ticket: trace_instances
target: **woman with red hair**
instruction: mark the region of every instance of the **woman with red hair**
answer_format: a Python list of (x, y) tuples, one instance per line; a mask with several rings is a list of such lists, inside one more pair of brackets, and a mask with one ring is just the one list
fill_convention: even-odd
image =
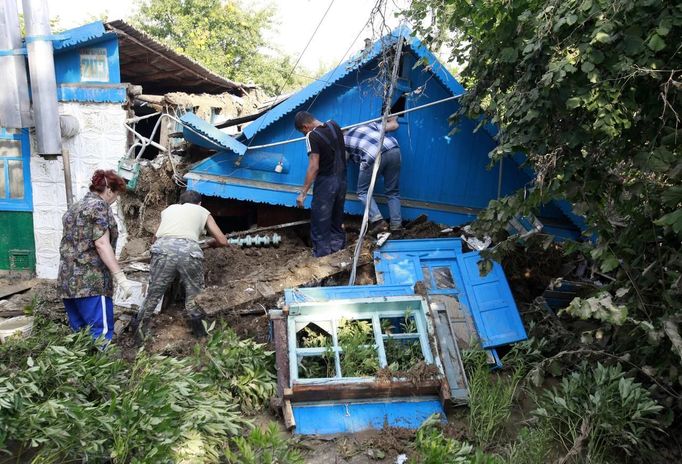
[(118, 236), (118, 228), (110, 205), (115, 202), (120, 192), (125, 189), (125, 181), (112, 170), (96, 170), (91, 180), (90, 191), (83, 199), (71, 206), (63, 216), (63, 235), (60, 246), (60, 263), (58, 279), (58, 290), (63, 300), (71, 328), (75, 331), (88, 327), (94, 339), (103, 337), (108, 341), (112, 339), (114, 322), (113, 313), (113, 281), (117, 282), (124, 298), (131, 296), (131, 285), (121, 269), (115, 256), (115, 249)]

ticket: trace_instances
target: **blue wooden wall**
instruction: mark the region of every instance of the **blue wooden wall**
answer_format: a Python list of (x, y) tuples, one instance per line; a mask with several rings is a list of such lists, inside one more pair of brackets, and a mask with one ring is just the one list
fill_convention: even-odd
[[(404, 218), (409, 219), (426, 212), (431, 220), (445, 224), (458, 225), (472, 220), (476, 214), (466, 208), (484, 209), (491, 199), (497, 198), (499, 166), (488, 170), (489, 154), (496, 143), (485, 129), (474, 132), (476, 122), (466, 119), (460, 122), (455, 133), (447, 118), (458, 110), (456, 99), (401, 116), (399, 130), (393, 133), (400, 143), (402, 155), (401, 192)], [(193, 173), (227, 177), (227, 182), (215, 182), (196, 179), (189, 179), (189, 186), (203, 194), (290, 206), (295, 206), (296, 190), (302, 185), (307, 167), (307, 157), (304, 140), (274, 147), (247, 151), (245, 157), (268, 154), (273, 160), (283, 160), (289, 172), (277, 173), (274, 169), (258, 170), (235, 166), (236, 155), (226, 152), (211, 157), (193, 169)], [(256, 125), (254, 139), (242, 142), (254, 147), (301, 136), (293, 127), (294, 114), (300, 110), (308, 110), (321, 120), (334, 119), (342, 126), (381, 116), (381, 91), (376, 76), (377, 60), (356, 70), (263, 129), (258, 128), (259, 120), (252, 122)], [(452, 96), (452, 92), (432, 73), (422, 66), (414, 67), (418, 57), (408, 48), (402, 67), (399, 92), (407, 92), (406, 110)], [(502, 196), (523, 187), (531, 179), (513, 161), (506, 161), (503, 169)], [(555, 219), (573, 228), (557, 207), (549, 206), (542, 211), (542, 217)], [(349, 163), (348, 192), (355, 192), (357, 177), (357, 165)], [(346, 212), (361, 215), (362, 207), (358, 200), (347, 200)], [(409, 206), (409, 200), (434, 204), (427, 211), (417, 206)], [(386, 207), (380, 201), (383, 185), (379, 182), (375, 191), (379, 195), (380, 207), (386, 215)], [(268, 182), (258, 188), (252, 181)]]

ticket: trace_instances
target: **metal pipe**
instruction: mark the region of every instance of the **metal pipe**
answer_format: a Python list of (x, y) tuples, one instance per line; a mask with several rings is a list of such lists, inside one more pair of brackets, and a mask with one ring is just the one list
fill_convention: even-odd
[(0, 126), (8, 128), (23, 128), (32, 125), (25, 61), (23, 54), (19, 19), (16, 0), (0, 0)]
[(53, 51), (47, 0), (22, 0), (25, 23), (26, 36), (25, 40), (27, 46), (34, 116), (37, 136), (38, 154), (52, 156), (61, 155), (61, 138)]
[(68, 148), (62, 151), (62, 156), (64, 172), (65, 187), (67, 207), (71, 207), (73, 200), (72, 179), (70, 165), (70, 154)]

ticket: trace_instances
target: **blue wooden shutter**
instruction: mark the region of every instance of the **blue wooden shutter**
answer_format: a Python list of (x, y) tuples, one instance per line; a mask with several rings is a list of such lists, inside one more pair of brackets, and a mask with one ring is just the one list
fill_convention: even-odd
[(499, 346), (525, 340), (527, 336), (519, 313), (502, 268), (498, 263), (494, 262), (492, 271), (487, 276), (481, 276), (477, 263), (481, 259), (479, 253), (471, 252), (460, 256), (462, 264), (461, 269), (470, 304), (470, 310), (481, 339), (481, 343), (484, 348)]

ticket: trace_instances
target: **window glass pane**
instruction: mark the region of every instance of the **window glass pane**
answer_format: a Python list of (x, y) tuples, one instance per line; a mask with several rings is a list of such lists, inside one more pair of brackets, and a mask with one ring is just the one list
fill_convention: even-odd
[(24, 199), (24, 188), (23, 165), (23, 161), (19, 160), (8, 160), (10, 191), (10, 198), (15, 199)]
[(422, 266), (422, 271), (424, 278), (424, 284), (428, 290), (431, 288), (431, 276), (429, 267), (425, 266), (423, 268)]
[(436, 288), (441, 289), (448, 289), (455, 288), (455, 284), (449, 267), (445, 266), (440, 266), (438, 267), (433, 267), (432, 270), (436, 286)]
[(332, 330), (332, 326), (331, 321), (321, 321), (319, 322), (310, 322), (303, 324), (297, 322), (297, 334), (296, 332), (297, 347), (302, 348), (329, 348), (333, 347)]
[(21, 150), (21, 142), (16, 140), (0, 140), (0, 157), (22, 157)]
[(335, 369), (334, 358), (331, 353), (325, 353), (325, 355), (319, 356), (299, 356), (298, 360), (298, 377), (302, 379), (325, 378), (331, 378), (335, 377)]
[(5, 174), (5, 170), (4, 172), (5, 165), (5, 161), (0, 159), (0, 198), (6, 198), (6, 193)]
[(418, 333), (416, 322), (414, 316), (407, 312), (404, 317), (380, 317), (380, 323), (383, 334), (395, 334)]

